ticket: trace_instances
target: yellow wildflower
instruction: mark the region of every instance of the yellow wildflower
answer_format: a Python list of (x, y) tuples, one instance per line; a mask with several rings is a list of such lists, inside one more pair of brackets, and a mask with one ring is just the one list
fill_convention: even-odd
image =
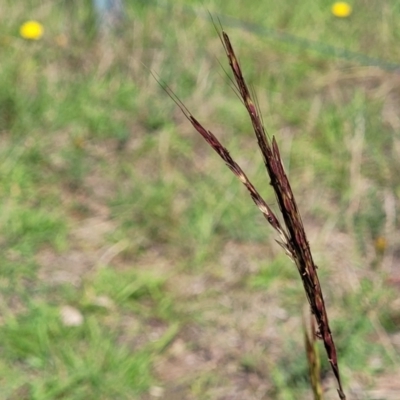
[(387, 240), (382, 236), (378, 236), (375, 240), (375, 244), (374, 242), (376, 252), (379, 254), (383, 254), (387, 248)]
[(38, 22), (36, 21), (30, 20), (32, 21), (28, 21), (21, 25), (20, 30), (20, 34), (24, 39), (33, 40), (38, 40), (42, 37), (44, 30), (43, 26)]
[(345, 18), (349, 16), (352, 12), (352, 7), (346, 2), (335, 2), (332, 6), (331, 11), (333, 15), (339, 18)]

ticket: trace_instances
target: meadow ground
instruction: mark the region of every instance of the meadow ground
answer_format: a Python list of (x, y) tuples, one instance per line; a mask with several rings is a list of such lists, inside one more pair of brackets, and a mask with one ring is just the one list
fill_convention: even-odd
[[(272, 207), (277, 208), (247, 116), (221, 66), (228, 70), (223, 49), (206, 10), (255, 24), (251, 26), (221, 18), (259, 102), (269, 134), (277, 138), (316, 261), (339, 356), (344, 387), (349, 399), (398, 399), (400, 366), (400, 240), (399, 231), (400, 161), (400, 72), (367, 64), (371, 61), (354, 53), (400, 64), (400, 1), (357, 1), (350, 19), (333, 18), (328, 1), (266, 1), (250, 7), (247, 1), (165, 2), (127, 2), (125, 25), (114, 37), (98, 38), (89, 2), (2, 1), (0, 13), (0, 244), (2, 253), (0, 271), (0, 399), (170, 399), (311, 399), (303, 339), (302, 316), (309, 312), (297, 270), (275, 242), (276, 237), (235, 177), (196, 133), (149, 73), (150, 68), (169, 84), (197, 118), (220, 138)], [(45, 36), (34, 42), (19, 37), (19, 26), (31, 18), (43, 23)], [(321, 346), (322, 375), (327, 399), (336, 399), (335, 385)], [(324, 44), (306, 42), (273, 33), (282, 32)], [(336, 57), (327, 45), (349, 50)]]

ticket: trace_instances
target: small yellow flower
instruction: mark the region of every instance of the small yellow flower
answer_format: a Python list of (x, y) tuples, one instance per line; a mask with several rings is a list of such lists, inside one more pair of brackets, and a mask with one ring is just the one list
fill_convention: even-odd
[(36, 21), (28, 21), (21, 25), (20, 30), (20, 34), (24, 39), (33, 40), (38, 40), (42, 37), (44, 30), (43, 26), (38, 22)]
[(378, 254), (383, 254), (387, 248), (387, 240), (382, 236), (378, 236), (375, 240), (375, 249)]
[(345, 18), (349, 16), (352, 12), (352, 7), (346, 2), (335, 2), (332, 6), (331, 11), (333, 15), (339, 18)]

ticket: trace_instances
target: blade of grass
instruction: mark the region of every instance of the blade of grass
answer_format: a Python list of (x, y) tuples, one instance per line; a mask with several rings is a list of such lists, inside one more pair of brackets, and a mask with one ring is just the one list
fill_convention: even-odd
[(232, 158), (229, 152), (221, 143), (212, 132), (203, 127), (167, 85), (163, 83), (153, 74), (154, 77), (180, 109), (195, 129), (224, 161), (228, 167), (246, 187), (252, 199), (269, 223), (279, 234), (281, 241), (277, 241), (296, 265), (300, 275), (309, 304), (317, 322), (318, 328), (316, 335), (323, 340), (328, 359), (338, 384), (338, 393), (341, 400), (346, 399), (341, 382), (336, 349), (330, 328), (322, 291), (317, 273), (317, 267), (314, 263), (302, 221), (289, 181), (285, 172), (276, 140), (272, 136), (272, 141), (268, 139), (259, 111), (250, 93), (234, 51), (227, 34), (222, 30), (217, 29), (236, 82), (236, 88), (249, 114), (262, 156), (283, 217), (286, 229), (284, 229), (278, 219), (260, 195), (241, 168)]
[(309, 370), (309, 375), (312, 388), (313, 392), (314, 400), (323, 400), (322, 392), (320, 366), (320, 362), (318, 349), (315, 338), (315, 320), (311, 315), (310, 328), (310, 334), (307, 330), (306, 324), (304, 320), (303, 321), (304, 338), (307, 358), (308, 362)]
[(322, 291), (317, 273), (317, 267), (313, 260), (301, 217), (288, 179), (284, 169), (277, 143), (273, 136), (271, 143), (267, 136), (258, 110), (251, 96), (234, 51), (227, 34), (222, 30), (219, 34), (227, 56), (239, 91), (245, 106), (249, 114), (258, 143), (260, 149), (264, 159), (264, 163), (268, 172), (284, 221), (289, 236), (288, 241), (285, 245), (297, 267), (313, 314), (315, 315), (318, 326), (317, 334), (323, 341), (330, 364), (338, 384), (338, 394), (342, 400), (346, 398), (341, 383), (336, 349), (330, 328)]

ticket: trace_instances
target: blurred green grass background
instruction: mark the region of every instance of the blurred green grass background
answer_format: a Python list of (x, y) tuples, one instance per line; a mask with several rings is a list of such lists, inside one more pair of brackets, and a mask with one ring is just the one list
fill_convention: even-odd
[[(353, 1), (353, 14), (343, 21), (332, 16), (329, 1), (277, 2), (214, 1), (126, 2), (124, 27), (109, 37), (98, 37), (91, 1), (19, 2), (3, 0), (0, 15), (0, 202), (1, 289), (0, 348), (0, 399), (310, 399), (301, 320), (308, 311), (298, 273), (275, 242), (275, 237), (234, 176), (198, 136), (151, 76), (149, 68), (166, 81), (200, 121), (218, 136), (271, 205), (277, 208), (246, 114), (220, 64), (227, 69), (222, 46), (206, 12), (228, 16), (260, 26), (395, 63), (399, 61), (400, 1)], [(256, 92), (268, 132), (277, 138), (304, 221), (319, 272), (339, 356), (341, 371), (349, 399), (399, 398), (400, 388), (393, 383), (399, 372), (400, 305), (398, 299), (400, 276), (399, 202), (400, 190), (400, 74), (342, 59), (269, 36), (258, 35), (224, 24), (240, 60), (247, 79)], [(24, 41), (18, 34), (21, 23), (32, 18), (41, 22), (46, 32), (39, 41)], [(321, 350), (326, 398), (338, 398), (328, 365)]]

